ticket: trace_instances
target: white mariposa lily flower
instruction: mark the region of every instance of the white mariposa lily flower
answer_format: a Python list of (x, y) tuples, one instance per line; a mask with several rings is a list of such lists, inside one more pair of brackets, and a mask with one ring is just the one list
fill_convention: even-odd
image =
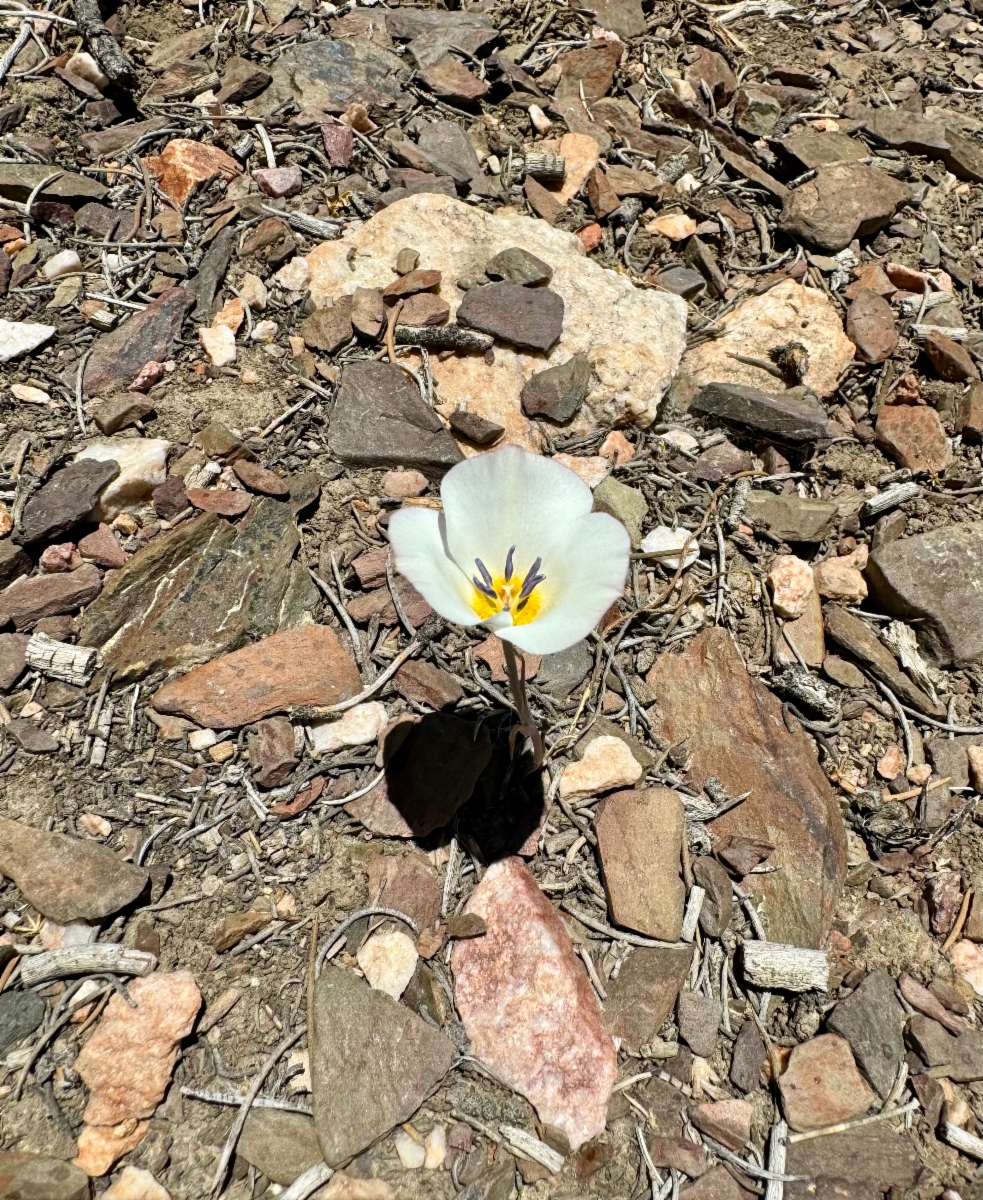
[(443, 617), (465, 627), (484, 623), (500, 638), (530, 653), (542, 655), (563, 650), (586, 636), (622, 592), (629, 564), (630, 538), (622, 523), (607, 514), (592, 512), (592, 491), (572, 471), (551, 460), (511, 445), (461, 462), (446, 473), (441, 486), (443, 512), (410, 506), (393, 513), (388, 526), (396, 567)]

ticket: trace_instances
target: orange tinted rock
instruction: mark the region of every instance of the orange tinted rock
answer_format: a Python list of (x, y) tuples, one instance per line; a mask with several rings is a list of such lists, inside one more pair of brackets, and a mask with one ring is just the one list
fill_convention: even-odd
[(178, 205), (184, 205), (196, 184), (203, 183), (219, 174), (227, 183), (242, 173), (242, 167), (236, 160), (217, 147), (186, 139), (178, 138), (169, 142), (159, 156), (152, 156), (142, 160), (144, 164), (163, 192)]
[(798, 1132), (817, 1129), (863, 1116), (876, 1099), (876, 1095), (860, 1074), (847, 1041), (835, 1034), (825, 1034), (798, 1045), (792, 1051), (787, 1069), (778, 1082), (785, 1117), (789, 1125)]
[(936, 472), (944, 471), (952, 463), (952, 452), (948, 445), (938, 412), (929, 406), (915, 407), (907, 405), (885, 405), (878, 416), (875, 428), (876, 443), (902, 466), (914, 471), (926, 470)]
[(115, 1161), (137, 1147), (149, 1131), (150, 1122), (130, 1119), (115, 1126), (97, 1126), (83, 1125), (78, 1137), (78, 1154), (74, 1163), (90, 1177), (98, 1177), (106, 1174)]
[(195, 508), (227, 517), (241, 516), (250, 507), (251, 497), (248, 492), (229, 489), (204, 489), (194, 488), (187, 491), (187, 499)]

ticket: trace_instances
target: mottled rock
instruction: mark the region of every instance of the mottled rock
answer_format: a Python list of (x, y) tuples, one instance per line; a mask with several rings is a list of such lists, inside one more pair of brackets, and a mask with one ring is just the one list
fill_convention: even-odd
[(792, 1050), (787, 1069), (778, 1081), (784, 1115), (790, 1127), (797, 1131), (808, 1131), (864, 1116), (876, 1099), (876, 1095), (860, 1075), (848, 1043), (836, 1034), (825, 1034), (798, 1045)]
[(475, 413), (458, 409), (451, 413), (449, 420), (449, 424), (454, 431), (477, 445), (482, 446), (492, 445), (500, 439), (506, 431), (504, 426), (494, 423)]
[(270, 74), (252, 61), (234, 55), (227, 60), (221, 79), (221, 86), (215, 93), (215, 103), (220, 105), (229, 104), (238, 104), (253, 97), (263, 90), (271, 81)]
[(0, 592), (0, 626), (12, 621), (18, 629), (28, 627), (41, 618), (73, 612), (96, 599), (102, 586), (101, 576), (94, 566), (87, 564), (67, 574), (43, 575), (20, 579)]
[(777, 227), (790, 236), (833, 253), (844, 250), (855, 237), (872, 234), (887, 225), (897, 210), (910, 196), (910, 190), (905, 184), (882, 172), (858, 162), (818, 166), (816, 177), (788, 193)]
[(690, 1119), (696, 1128), (735, 1152), (741, 1152), (751, 1137), (751, 1123), (754, 1110), (752, 1104), (746, 1100), (732, 1099), (722, 1099), (700, 1105), (690, 1110)]
[(624, 525), (630, 535), (633, 547), (638, 547), (642, 540), (642, 527), (648, 512), (648, 503), (643, 492), (637, 488), (633, 488), (609, 476), (594, 487), (594, 511), (604, 512), (614, 517)]
[(184, 716), (203, 726), (218, 729), (236, 728), (297, 705), (328, 705), (338, 703), (360, 692), (362, 684), (355, 665), (332, 630), (325, 626), (311, 625), (278, 633), (245, 648), (216, 659), (164, 684), (154, 695), (153, 704), (158, 712)]
[(902, 466), (916, 472), (921, 471), (942, 472), (951, 464), (953, 459), (938, 412), (928, 406), (886, 405), (881, 408), (876, 421), (875, 430), (877, 444)]
[(354, 706), (332, 721), (317, 722), (308, 727), (315, 752), (322, 754), (332, 753), (344, 747), (367, 744), (376, 740), (389, 722), (385, 706), (379, 702), (370, 702)]
[(692, 868), (695, 881), (706, 893), (700, 912), (699, 925), (707, 937), (719, 938), (727, 928), (733, 915), (734, 901), (730, 877), (724, 868), (714, 859), (707, 856), (697, 856), (692, 861)]
[(529, 416), (546, 416), (558, 422), (568, 421), (578, 412), (589, 392), (591, 377), (590, 360), (584, 355), (574, 355), (564, 363), (551, 367), (532, 376), (521, 390), (522, 410)]
[(616, 1077), (616, 1053), (596, 999), (563, 924), (521, 860), (513, 857), (492, 864), (469, 899), (465, 910), (483, 916), (488, 928), (484, 937), (455, 942), (452, 959), (455, 982), (455, 998), (475, 1054), (535, 1106), (541, 1120), (564, 1131), (573, 1150), (604, 1130), (608, 1097)]
[(826, 633), (836, 642), (867, 667), (871, 674), (885, 682), (903, 701), (938, 719), (944, 716), (944, 709), (911, 681), (899, 667), (892, 653), (885, 647), (862, 619), (835, 605), (829, 605), (825, 614)]
[(963, 523), (881, 545), (872, 554), (866, 573), (872, 596), (881, 611), (912, 622), (923, 651), (936, 666), (959, 668), (980, 662), (983, 657), (983, 630), (977, 617), (983, 592), (983, 527), (973, 523)]
[(753, 526), (759, 525), (777, 537), (792, 543), (820, 542), (831, 533), (837, 516), (837, 504), (800, 497), (796, 494), (785, 495), (764, 491), (753, 491), (749, 494), (744, 519)]
[(874, 290), (865, 288), (859, 291), (853, 299), (847, 314), (846, 330), (848, 335), (856, 344), (858, 357), (869, 363), (880, 363), (890, 357), (897, 349), (898, 339), (893, 310), (888, 302)]
[(277, 787), (286, 783), (298, 761), (295, 752), (294, 732), (289, 720), (283, 716), (276, 716), (259, 722), (249, 740), (249, 758), (255, 782), (265, 788)]
[[(455, 407), (463, 407), (507, 428), (507, 438), (537, 451), (541, 448), (519, 408), (521, 387), (535, 373), (582, 353), (590, 358), (594, 375), (586, 403), (608, 422), (648, 425), (656, 418), (659, 403), (677, 367), (684, 343), (685, 305), (679, 297), (634, 288), (627, 278), (605, 270), (585, 257), (583, 244), (576, 236), (504, 210), (493, 215), (445, 196), (426, 194), (398, 201), (337, 241), (324, 243), (309, 254), (312, 294), (317, 304), (360, 288), (380, 289), (391, 280), (389, 265), (406, 244), (418, 249), (424, 262), (442, 273), (440, 296), (450, 305), (452, 321), (463, 296), (453, 282), (465, 276), (473, 278), (496, 253), (518, 247), (548, 263), (554, 269), (550, 289), (563, 297), (563, 333), (544, 364), (542, 357), (496, 345), (494, 365), (475, 355), (455, 356), (442, 364), (432, 356), (431, 361), (442, 399)], [(356, 252), (350, 270), (349, 250)]]
[(570, 763), (564, 768), (560, 783), (560, 794), (565, 798), (593, 795), (619, 787), (626, 787), (635, 784), (643, 773), (643, 767), (636, 761), (627, 745), (619, 737), (605, 735), (592, 740), (580, 760)]
[(667, 788), (654, 787), (639, 791), (621, 791), (607, 799), (598, 807), (595, 824), (604, 882), (613, 919), (619, 925), (660, 940), (675, 941), (679, 939), (685, 900), (685, 889), (680, 872), (684, 814), (678, 794)]
[(116, 386), (128, 387), (150, 361), (160, 363), (171, 357), (186, 314), (195, 302), (195, 296), (186, 289), (175, 287), (165, 292), (143, 310), (130, 316), (115, 329), (97, 338), (84, 369), (84, 393), (90, 396), (98, 395)]
[(815, 590), (813, 571), (809, 564), (793, 555), (777, 555), (767, 578), (772, 591), (772, 602), (776, 613), (783, 618), (794, 619), (802, 616), (808, 606), (810, 598)]
[[(0, 996), (0, 1054), (6, 1054), (7, 1050), (15, 1046), (40, 1026), (44, 1020), (47, 1010), (43, 999), (34, 992), (28, 991), (15, 992), (9, 991)], [(0, 1180), (2, 1180), (2, 1158), (0, 1158)]]
[(752, 138), (770, 137), (782, 114), (782, 106), (778, 99), (766, 89), (750, 85), (739, 88), (735, 101), (735, 126), (743, 133)]
[(236, 1148), (236, 1153), (274, 1183), (287, 1186), (307, 1170), (323, 1161), (313, 1119), (301, 1114), (262, 1108), (252, 1108), (248, 1115)]
[(597, 40), (585, 48), (566, 51), (558, 60), (562, 74), (555, 92), (555, 101), (577, 104), (584, 102), (588, 104), (605, 96), (610, 89), (622, 52), (620, 44)]
[(448, 1071), (455, 1055), (454, 1045), (448, 1038), (384, 992), (371, 987), (349, 971), (327, 963), (315, 987), (313, 1027), (311, 1031), (310, 1066), (313, 1089), (314, 1118), (321, 1150), (328, 1165), (344, 1163), (402, 1121), (408, 1120)]
[(721, 1004), (709, 998), (702, 993), (684, 990), (680, 992), (677, 1004), (677, 1018), (680, 1036), (699, 1057), (710, 1058), (716, 1047), (718, 1029), (721, 1018)]
[(754, 1194), (741, 1186), (725, 1166), (719, 1165), (710, 1169), (691, 1185), (681, 1190), (680, 1195), (685, 1195), (687, 1200), (748, 1200)]
[(242, 173), (242, 167), (237, 161), (218, 147), (189, 139), (175, 138), (166, 145), (159, 156), (152, 156), (142, 160), (162, 191), (182, 209), (194, 187), (218, 176), (229, 182)]
[(845, 1039), (849, 1044), (860, 1069), (882, 1098), (886, 1099), (893, 1087), (905, 1052), (902, 1034), (906, 1014), (895, 994), (895, 981), (886, 971), (878, 970), (868, 974), (852, 994), (838, 1003), (826, 1019), (827, 1028)]
[(462, 459), (462, 453), (433, 411), (422, 399), (417, 384), (398, 367), (390, 364), (366, 360), (347, 364), (343, 369), (332, 418), (329, 439), (333, 455), (341, 462), (359, 466), (406, 467), (419, 469), (428, 476), (439, 475)]
[(613, 1036), (621, 1038), (629, 1048), (635, 1051), (652, 1041), (675, 1006), (680, 990), (688, 978), (693, 952), (691, 947), (680, 949), (635, 947), (625, 960), (616, 979), (607, 984), (608, 999), (604, 1011), (606, 1025)]
[(532, 253), (519, 247), (511, 247), (496, 254), (485, 264), (484, 273), (491, 280), (502, 280), (511, 284), (523, 286), (536, 286), (549, 283), (553, 274), (552, 268)]
[[(772, 862), (786, 864), (785, 870), (750, 877), (751, 889), (772, 939), (804, 946), (818, 946), (829, 923), (846, 869), (845, 835), (834, 796), (801, 731), (790, 734), (783, 723), (780, 701), (748, 675), (737, 647), (727, 632), (716, 629), (702, 633), (680, 654), (661, 654), (645, 679), (657, 698), (663, 718), (658, 732), (673, 744), (686, 738), (693, 765), (687, 782), (698, 787), (710, 774), (719, 778), (730, 796), (752, 790), (744, 804), (711, 823), (715, 839), (738, 833), (775, 844)], [(720, 704), (721, 695), (729, 697), (726, 707)]]
[(61, 1159), (45, 1155), (15, 1151), (0, 1152), (0, 1194), (15, 1200), (46, 1200), (49, 1196), (55, 1200), (90, 1200), (90, 1178), (76, 1166)]
[(26, 648), (30, 640), (29, 635), (4, 633), (0, 635), (0, 690), (10, 690), (24, 670), (26, 665)]
[(119, 469), (118, 474), (102, 487), (88, 517), (92, 521), (111, 520), (127, 509), (138, 506), (150, 498), (155, 487), (163, 483), (166, 477), (166, 458), (171, 444), (163, 439), (139, 438), (119, 438), (114, 440), (90, 443), (76, 456), (75, 465), (91, 460), (102, 462), (113, 462)]
[[(380, 895), (380, 903), (404, 913), (415, 920), (421, 930), (432, 928), (440, 916), (441, 892), (435, 869), (427, 858), (418, 851), (411, 851), (401, 856), (377, 854), (368, 861), (368, 886), (370, 896)], [(458, 932), (452, 936), (463, 936)], [(460, 921), (465, 918), (453, 918)]]
[(681, 365), (698, 384), (724, 383), (737, 384), (773, 393), (782, 386), (774, 376), (753, 364), (739, 362), (733, 355), (769, 362), (772, 351), (791, 342), (799, 342), (808, 352), (808, 369), (800, 382), (822, 397), (832, 394), (846, 365), (854, 358), (855, 347), (843, 331), (841, 317), (823, 292), (801, 286), (793, 280), (784, 280), (760, 296), (751, 297), (720, 318), (718, 323), (724, 334), (687, 352)]
[(408, 297), (404, 302), (397, 321), (397, 327), (402, 326), (414, 327), (443, 324), (449, 316), (450, 307), (441, 297), (430, 292), (421, 292)]
[(120, 474), (119, 464), (111, 460), (100, 461), (82, 460), (57, 471), (45, 485), (31, 496), (24, 508), (18, 540), (28, 544), (53, 538), (72, 529), (94, 506), (102, 489)]
[(252, 498), (249, 493), (239, 489), (217, 488), (208, 489), (192, 488), (186, 492), (188, 501), (194, 508), (229, 518), (240, 516), (249, 509)]

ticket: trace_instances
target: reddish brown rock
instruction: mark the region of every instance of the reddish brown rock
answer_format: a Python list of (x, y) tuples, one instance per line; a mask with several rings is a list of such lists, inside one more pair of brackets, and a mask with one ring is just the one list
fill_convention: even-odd
[(905, 405), (885, 405), (879, 413), (875, 427), (876, 443), (902, 466), (914, 471), (942, 472), (952, 463), (952, 453), (945, 439), (945, 434), (937, 410), (926, 406), (916, 407)]
[(728, 1170), (726, 1166), (718, 1165), (703, 1174), (699, 1180), (681, 1190), (680, 1196), (688, 1200), (752, 1200), (756, 1193), (742, 1187)]
[(284, 497), (289, 494), (289, 485), (282, 477), (255, 462), (242, 458), (235, 461), (232, 465), (233, 471), (238, 479), (248, 488), (252, 491), (271, 496)]
[(283, 716), (275, 716), (260, 722), (249, 742), (249, 758), (256, 783), (265, 788), (274, 788), (286, 783), (298, 761), (296, 756), (294, 730), (289, 720)]
[(983, 440), (983, 383), (975, 382), (959, 400), (955, 422), (956, 432), (961, 434), (964, 442), (978, 444)]
[(452, 674), (424, 660), (410, 659), (397, 673), (395, 681), (397, 689), (404, 698), (426, 705), (435, 710), (452, 707), (464, 698), (464, 691)]
[(737, 79), (727, 61), (718, 53), (699, 46), (696, 51), (696, 58), (686, 69), (685, 78), (695, 90), (702, 104), (703, 98), (700, 85), (704, 82), (709, 89), (717, 106), (724, 106), (737, 89)]
[[(474, 656), (489, 666), (492, 682), (507, 682), (508, 678), (505, 663), (503, 644), (500, 638), (491, 635), (473, 649)], [(543, 657), (516, 649), (517, 657), (525, 663), (525, 680), (532, 680), (537, 676)]]
[(647, 1140), (648, 1149), (654, 1165), (658, 1167), (672, 1168), (692, 1178), (698, 1178), (706, 1172), (709, 1166), (709, 1162), (706, 1149), (683, 1137), (669, 1137), (649, 1136)]
[(563, 1130), (574, 1150), (605, 1130), (607, 1102), (617, 1073), (615, 1049), (593, 991), (562, 922), (521, 860), (514, 857), (493, 863), (469, 899), (466, 910), (485, 918), (488, 932), (482, 937), (456, 942), (452, 956), (456, 1001), (475, 1054), (534, 1105), (542, 1121)]
[(249, 510), (251, 498), (248, 492), (230, 489), (204, 489), (195, 488), (187, 490), (187, 497), (190, 504), (198, 509), (227, 517), (237, 517)]
[(223, 953), (236, 945), (246, 937), (258, 932), (271, 922), (273, 918), (269, 911), (248, 910), (244, 912), (224, 914), (212, 938), (212, 945), (217, 953)]
[(933, 330), (925, 340), (925, 351), (940, 378), (949, 382), (979, 381), (980, 375), (968, 351), (956, 341), (937, 331)]
[(242, 166), (218, 147), (200, 142), (178, 138), (168, 143), (160, 155), (143, 159), (144, 164), (163, 192), (179, 206), (183, 207), (193, 188), (197, 185), (219, 176), (228, 182), (242, 173)]
[(415, 269), (391, 282), (383, 291), (382, 296), (387, 299), (395, 299), (409, 296), (416, 293), (440, 286), (442, 276), (439, 270)]
[(798, 1131), (814, 1130), (863, 1116), (878, 1097), (860, 1074), (846, 1040), (834, 1034), (824, 1034), (796, 1046), (792, 1051), (787, 1068), (778, 1080), (784, 1115), (790, 1127)]
[(604, 171), (599, 167), (594, 167), (587, 178), (587, 189), (588, 201), (595, 216), (602, 218), (608, 216), (620, 206), (621, 201), (617, 193), (611, 185)]
[(692, 948), (633, 948), (616, 978), (607, 984), (608, 998), (605, 1008), (605, 1022), (613, 1036), (621, 1038), (628, 1047), (635, 1051), (652, 1041), (675, 1006), (680, 990), (688, 978), (692, 957)]
[(846, 328), (848, 336), (856, 343), (858, 357), (869, 363), (879, 363), (884, 361), (896, 351), (898, 342), (894, 313), (888, 301), (872, 289), (861, 289), (853, 300), (847, 314)]
[(164, 482), (154, 489), (152, 496), (155, 511), (159, 517), (169, 520), (189, 508), (189, 502), (182, 478), (176, 475), (171, 475)]
[(354, 136), (351, 128), (345, 125), (321, 125), (322, 140), (331, 167), (347, 167), (351, 159), (354, 148)]
[(84, 368), (84, 393), (90, 396), (97, 395), (119, 386), (134, 386), (144, 369), (153, 363), (159, 371), (160, 364), (171, 356), (186, 313), (195, 302), (195, 296), (187, 289), (176, 287), (168, 289), (142, 311), (134, 313), (113, 330), (100, 336), (96, 341)]
[(480, 79), (465, 67), (463, 63), (449, 55), (445, 55), (441, 60), (424, 70), (421, 75), (429, 88), (439, 97), (466, 103), (473, 103), (485, 96), (489, 89), (489, 84)]
[(155, 694), (153, 705), (158, 712), (188, 717), (200, 725), (217, 729), (237, 728), (296, 705), (330, 705), (346, 700), (363, 690), (355, 663), (342, 647), (333, 631), (325, 626), (313, 625), (280, 632), (235, 652), (216, 659), (164, 684)]
[(751, 1123), (754, 1112), (753, 1106), (749, 1101), (737, 1099), (725, 1099), (703, 1104), (690, 1110), (690, 1120), (696, 1128), (738, 1154), (742, 1150), (751, 1137)]
[[(879, 1197), (889, 1191), (904, 1192), (915, 1185), (923, 1164), (910, 1135), (885, 1121), (835, 1134), (791, 1143), (787, 1148), (786, 1173), (807, 1177), (804, 1181), (784, 1185), (788, 1200), (813, 1200), (817, 1197), (840, 1198)], [(927, 1076), (915, 1077), (927, 1080)]]
[(709, 776), (718, 776), (731, 797), (750, 790), (749, 799), (711, 824), (715, 840), (736, 834), (776, 846), (770, 861), (783, 867), (774, 873), (750, 876), (748, 882), (772, 940), (817, 948), (827, 930), (846, 870), (845, 833), (834, 795), (803, 732), (789, 733), (784, 724), (780, 700), (749, 676), (732, 637), (722, 629), (711, 629), (699, 635), (682, 654), (661, 654), (645, 679), (657, 698), (663, 718), (658, 732), (673, 744), (687, 739), (693, 766), (686, 780), (697, 787)]
[(18, 629), (27, 627), (43, 617), (75, 612), (98, 596), (102, 585), (101, 575), (94, 565), (86, 564), (66, 574), (43, 575), (21, 579), (0, 592), (0, 627), (12, 621)]
[(120, 568), (126, 564), (128, 556), (119, 543), (113, 530), (107, 524), (100, 524), (96, 531), (85, 536), (78, 542), (78, 551), (84, 559), (108, 568)]
[(435, 869), (426, 856), (412, 850), (401, 856), (376, 854), (368, 862), (368, 892), (371, 897), (379, 897), (378, 903), (404, 913), (413, 919), (421, 930), (433, 928), (440, 916), (441, 892)]
[(30, 636), (26, 634), (4, 633), (0, 635), (0, 690), (9, 690), (16, 682), (26, 667), (26, 647), (30, 640)]
[(420, 292), (405, 299), (398, 320), (398, 325), (412, 326), (437, 325), (446, 321), (450, 313), (450, 306), (438, 295), (428, 292)]
[(667, 788), (653, 788), (617, 792), (598, 806), (595, 827), (604, 881), (613, 920), (619, 925), (660, 940), (677, 941), (680, 935), (685, 899), (685, 886), (681, 877), (681, 857), (685, 820), (679, 795)]

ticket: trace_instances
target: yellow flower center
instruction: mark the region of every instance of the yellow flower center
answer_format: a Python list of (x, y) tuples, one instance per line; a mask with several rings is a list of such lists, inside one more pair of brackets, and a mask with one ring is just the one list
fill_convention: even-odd
[(481, 559), (476, 559), (477, 574), (473, 577), (474, 591), (471, 602), (473, 609), (481, 620), (485, 621), (502, 612), (510, 613), (514, 626), (532, 622), (539, 616), (542, 604), (542, 593), (537, 587), (545, 578), (539, 571), (541, 559), (537, 558), (523, 578), (513, 572), (513, 558), (515, 550), (514, 545), (508, 552), (503, 572), (493, 577)]

